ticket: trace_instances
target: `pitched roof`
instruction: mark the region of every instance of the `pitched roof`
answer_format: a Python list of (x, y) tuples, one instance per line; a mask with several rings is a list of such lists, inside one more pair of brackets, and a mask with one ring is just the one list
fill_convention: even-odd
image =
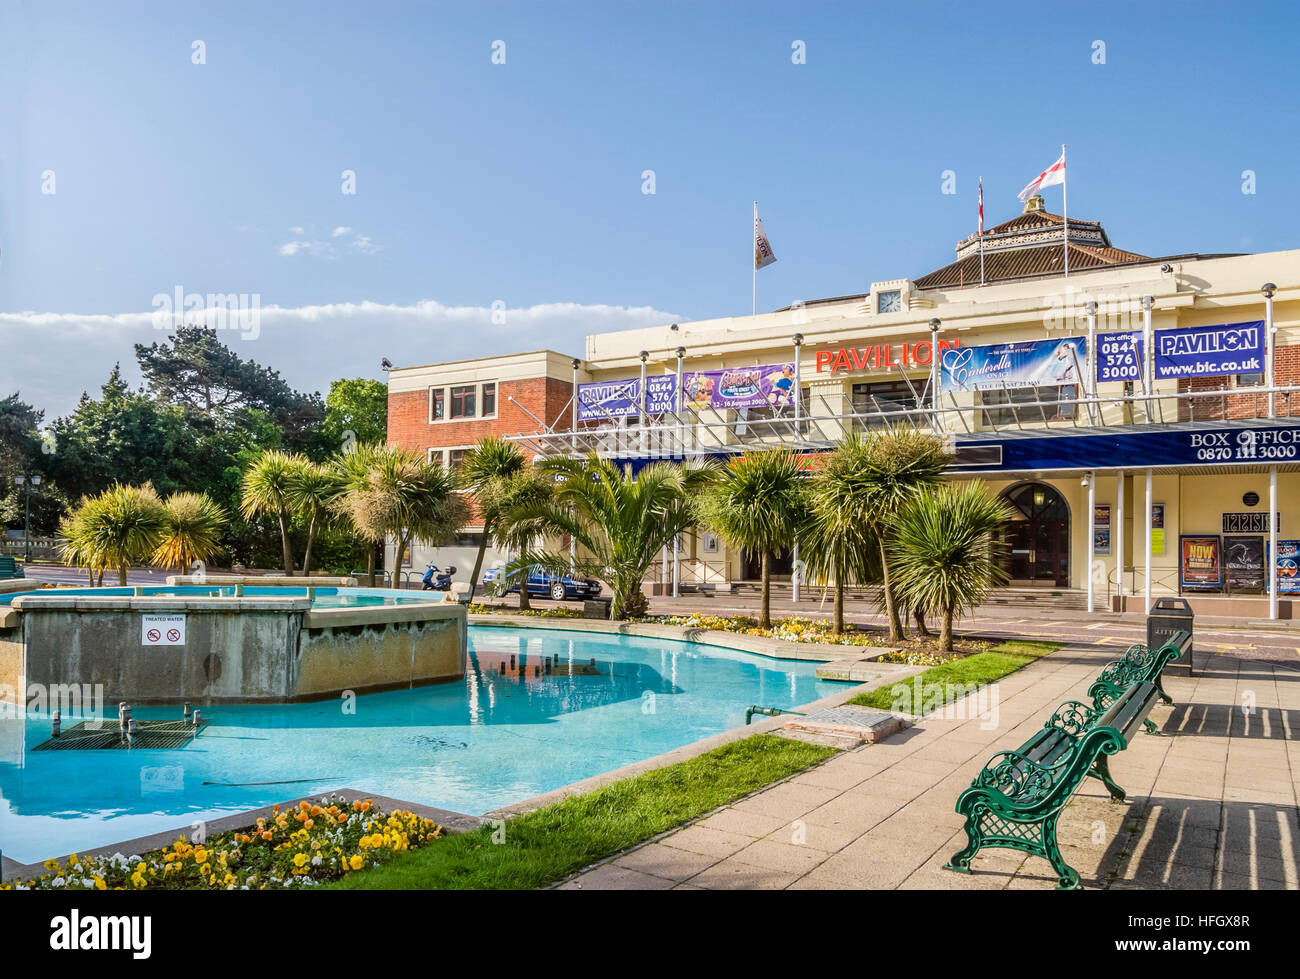
[[(983, 282), (1063, 274), (1066, 218), (1042, 210), (1041, 198), (1033, 198), (1022, 214), (986, 230), (982, 238), (984, 271)], [(1151, 257), (1113, 247), (1101, 223), (1071, 218), (1068, 223), (1070, 269), (1079, 271), (1117, 265), (1152, 261)], [(981, 237), (972, 235), (956, 244), (957, 261), (915, 279), (914, 284), (918, 289), (959, 287), (981, 284), (980, 263)]]

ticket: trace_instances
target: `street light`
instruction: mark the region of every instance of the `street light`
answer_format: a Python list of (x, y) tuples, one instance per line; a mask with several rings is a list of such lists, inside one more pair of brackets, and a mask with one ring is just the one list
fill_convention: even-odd
[(38, 474), (26, 475), (20, 474), (14, 476), (14, 482), (16, 486), (25, 487), (24, 549), (24, 564), (30, 563), (30, 501), (31, 487), (41, 485), (42, 477)]

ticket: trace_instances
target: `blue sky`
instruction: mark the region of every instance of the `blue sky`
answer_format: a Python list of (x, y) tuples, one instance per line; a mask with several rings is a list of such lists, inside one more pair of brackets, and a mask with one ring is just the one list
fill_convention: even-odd
[[(751, 201), (757, 198), (778, 262), (759, 274), (759, 308), (864, 290), (872, 280), (920, 275), (951, 260), (953, 242), (974, 230), (976, 177), (983, 174), (989, 225), (1019, 213), (1016, 193), (1069, 143), (1070, 214), (1103, 221), (1117, 246), (1153, 255), (1295, 248), (1300, 204), (1293, 183), (1299, 101), (1290, 66), (1300, 17), (1293, 5), (1114, 4), (462, 3), (76, 3), (0, 1), (0, 343), (0, 384), (58, 415), (130, 354), (130, 343), (163, 336), (138, 322), (158, 292), (247, 292), (287, 312), (239, 350), (312, 390), (343, 374), (375, 376), (379, 355), (403, 365), (545, 346), (579, 354), (586, 332), (749, 312)], [(342, 170), (356, 171), (356, 195), (340, 193)], [(957, 194), (941, 194), (942, 171), (956, 171)], [(1257, 193), (1242, 194), (1242, 170), (1256, 172)], [(806, 64), (791, 64), (793, 41), (806, 42)], [(505, 41), (506, 64), (491, 63), (493, 41)], [(656, 194), (641, 193), (645, 169), (655, 170)], [(494, 301), (508, 310), (504, 326), (488, 319)], [(204, 41), (206, 64), (191, 63), (193, 41)], [(53, 170), (57, 192), (42, 194), (43, 173)], [(1092, 63), (1095, 40), (1105, 41), (1105, 64)], [(1048, 189), (1048, 207), (1059, 211), (1060, 188)]]

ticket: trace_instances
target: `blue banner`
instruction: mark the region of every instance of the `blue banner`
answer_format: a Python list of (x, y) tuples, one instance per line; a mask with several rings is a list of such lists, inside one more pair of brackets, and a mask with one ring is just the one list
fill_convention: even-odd
[(1265, 321), (1251, 321), (1213, 326), (1156, 331), (1155, 340), (1155, 366), (1157, 379), (1263, 372), (1264, 368), (1265, 340)]
[[(1264, 368), (1265, 344), (1265, 321), (1248, 321), (1203, 327), (1193, 327), (1154, 331), (1156, 380), (1262, 372)], [(1129, 332), (1098, 334), (1097, 341), (1096, 381), (1141, 381), (1143, 374), (1143, 331)]]
[(1096, 382), (1141, 381), (1143, 374), (1143, 335), (1141, 331), (1098, 334), (1096, 338)]
[(944, 351), (941, 360), (941, 390), (964, 391), (1041, 386), (1077, 385), (1086, 356), (1086, 337), (1054, 340), (1021, 341), (980, 346), (954, 348)]
[[(1226, 427), (1193, 431), (1154, 426), (1149, 431), (1086, 435), (1046, 435), (1042, 437), (986, 438), (958, 436), (955, 469), (966, 467), (974, 471), (1008, 470), (1022, 472), (1059, 469), (1120, 468), (1144, 469), (1148, 467), (1273, 463), (1300, 460), (1300, 427), (1293, 422), (1270, 424), (1263, 422), (1247, 427)], [(962, 464), (962, 456), (979, 461)]]
[[(624, 380), (583, 383), (578, 386), (578, 417), (580, 421), (588, 421), (635, 416), (640, 412), (640, 377)], [(646, 415), (656, 416), (674, 411), (676, 407), (676, 374), (671, 374), (646, 375)]]

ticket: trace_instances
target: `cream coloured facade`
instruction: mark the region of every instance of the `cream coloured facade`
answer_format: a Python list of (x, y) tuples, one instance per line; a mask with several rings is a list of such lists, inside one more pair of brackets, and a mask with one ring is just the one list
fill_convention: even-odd
[[(771, 441), (815, 455), (847, 429), (904, 420), (945, 434), (954, 450), (953, 479), (976, 479), (1025, 503), (1024, 525), (1008, 528), (1008, 550), (1020, 553), (1012, 577), (1023, 586), (1092, 590), (1095, 604), (1115, 606), (1122, 591), (1132, 608), (1150, 594), (1192, 593), (1197, 605), (1240, 614), (1267, 614), (1268, 600), (1258, 588), (1181, 587), (1181, 535), (1219, 536), (1220, 573), (1226, 572), (1225, 535), (1269, 538), (1268, 503), (1276, 494), (1279, 540), (1300, 536), (1300, 464), (1290, 439), (1300, 439), (1300, 250), (1248, 255), (1148, 257), (1113, 249), (1097, 223), (1071, 221), (1069, 278), (1054, 267), (1063, 245), (1061, 219), (1031, 205), (1024, 216), (990, 231), (984, 256), (1002, 277), (969, 281), (978, 256), (969, 239), (958, 244), (958, 262), (923, 277), (881, 279), (860, 295), (797, 304), (774, 312), (590, 335), (578, 364), (554, 354), (547, 367), (556, 382), (613, 382), (660, 375), (797, 364), (799, 405), (754, 409), (690, 408), (685, 394), (666, 411), (575, 422), (572, 400), (544, 421), (509, 433), (535, 452), (601, 450), (630, 459), (730, 454)], [(1265, 323), (1273, 327), (1263, 363), (1218, 361), (1252, 368), (1160, 378), (1156, 339), (1201, 328)], [(1045, 383), (972, 386), (951, 383), (968, 350), (1006, 344), (1044, 353)], [(752, 576), (745, 557), (701, 534), (685, 538), (676, 568), (681, 587), (721, 587)], [(1137, 334), (1140, 375), (1128, 380), (1098, 379), (1104, 334)], [(1146, 500), (1147, 469), (1158, 520), (1148, 574)], [(414, 390), (438, 367), (404, 370), (400, 384)], [(484, 358), (471, 368), (476, 375), (507, 358)], [(1290, 602), (1283, 591), (1276, 614), (1290, 615)], [(944, 366), (934, 365), (934, 340)]]

